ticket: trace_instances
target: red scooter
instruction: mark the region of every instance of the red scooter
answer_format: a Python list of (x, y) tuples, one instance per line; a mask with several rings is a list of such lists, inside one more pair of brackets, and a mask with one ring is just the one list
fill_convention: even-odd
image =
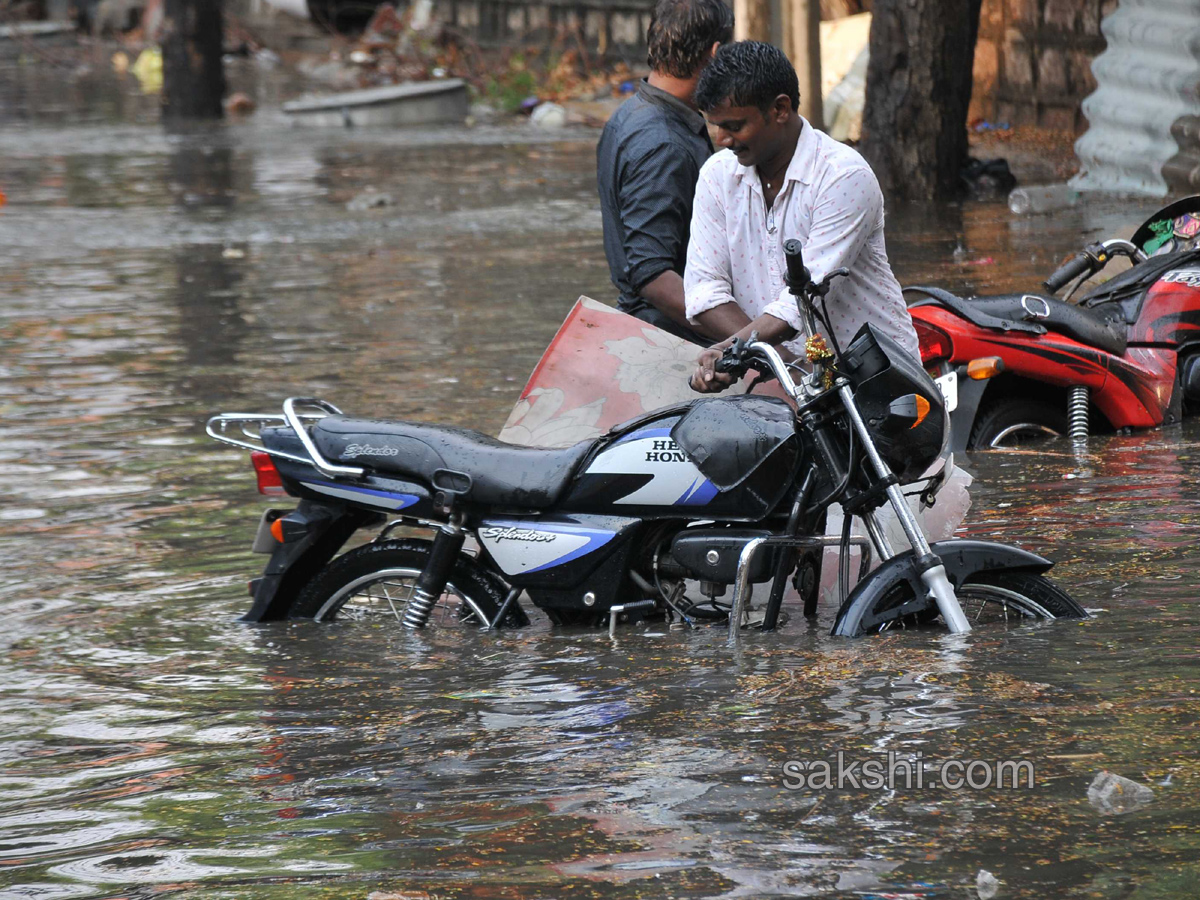
[[(962, 298), (932, 286), (906, 288), (923, 362), (942, 387), (951, 412), (953, 450), (998, 448), (1053, 436), (1069, 435), (1074, 441), (1085, 441), (1089, 432), (1158, 426), (1179, 420), (1185, 407), (1200, 406), (1200, 211), (1200, 197), (1190, 197), (1165, 207), (1145, 222), (1129, 241), (1113, 240), (1092, 244), (1073, 256), (1043, 283), (1048, 292)], [(1080, 285), (1106, 266), (1114, 256), (1130, 257), (1133, 267), (1089, 291), (1077, 303), (1068, 302)], [(1073, 280), (1075, 284), (1063, 299), (1051, 296)]]

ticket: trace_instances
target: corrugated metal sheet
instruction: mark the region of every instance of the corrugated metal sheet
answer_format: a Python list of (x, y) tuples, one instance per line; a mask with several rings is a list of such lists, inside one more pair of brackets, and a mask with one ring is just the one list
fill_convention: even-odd
[(1180, 162), (1171, 169), (1187, 168), (1187, 162), (1174, 160), (1181, 148), (1172, 134), (1172, 126), (1183, 118), (1200, 115), (1200, 2), (1196, 0), (1121, 0), (1121, 6), (1101, 24), (1108, 47), (1091, 65), (1099, 87), (1081, 105), (1091, 127), (1074, 145), (1083, 170), (1071, 183), (1082, 190), (1121, 191), (1163, 196), (1170, 188), (1162, 170), (1167, 161)]

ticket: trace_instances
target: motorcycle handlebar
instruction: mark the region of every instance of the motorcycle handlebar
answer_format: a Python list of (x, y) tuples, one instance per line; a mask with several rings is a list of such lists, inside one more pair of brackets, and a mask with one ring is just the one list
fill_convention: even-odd
[(1088, 252), (1079, 252), (1073, 258), (1061, 266), (1042, 283), (1050, 293), (1056, 292), (1068, 283), (1081, 275), (1092, 275), (1096, 270), (1096, 261)]
[(811, 280), (811, 276), (804, 264), (801, 241), (794, 239), (790, 239), (783, 244), (787, 269), (787, 284), (793, 294), (799, 294), (808, 286)]

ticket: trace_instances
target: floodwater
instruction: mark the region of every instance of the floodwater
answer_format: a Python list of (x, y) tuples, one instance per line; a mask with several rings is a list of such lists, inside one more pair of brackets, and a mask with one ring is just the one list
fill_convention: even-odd
[[(9, 65), (0, 121), (0, 359), (0, 898), (207, 897), (299, 898), (972, 897), (980, 869), (995, 873), (1001, 898), (1168, 898), (1200, 893), (1197, 628), (1200, 425), (1095, 440), (1082, 460), (1063, 447), (979, 455), (967, 533), (1017, 543), (1056, 559), (1055, 577), (1097, 617), (955, 638), (913, 632), (856, 642), (830, 639), (831, 608), (770, 635), (749, 634), (734, 660), (719, 630), (556, 631), (539, 618), (523, 633), (405, 633), (390, 627), (237, 624), (262, 559), (247, 552), (261, 507), (246, 456), (205, 439), (201, 421), (216, 410), (275, 411), (286, 395), (320, 395), (350, 411), (498, 429), (548, 339), (579, 293), (611, 300), (593, 193), (595, 131), (536, 134), (521, 126), (397, 133), (286, 131), (269, 112), (195, 136), (169, 138), (154, 123), (153, 101), (126, 84), (90, 89), (91, 77), (57, 73), (51, 87)], [(1125, 203), (1018, 222), (999, 204), (890, 211), (889, 249), (902, 279), (982, 290), (1032, 286), (1077, 244), (1135, 224), (1150, 206)], [(832, 761), (845, 760), (1028, 760), (1033, 787), (966, 789), (911, 785), (901, 769), (892, 790), (785, 788), (785, 761)], [(1087, 803), (1087, 785), (1105, 768), (1152, 787), (1153, 802), (1127, 815), (1103, 815)], [(394, 195), (398, 206), (351, 214), (344, 203), (368, 186)]]

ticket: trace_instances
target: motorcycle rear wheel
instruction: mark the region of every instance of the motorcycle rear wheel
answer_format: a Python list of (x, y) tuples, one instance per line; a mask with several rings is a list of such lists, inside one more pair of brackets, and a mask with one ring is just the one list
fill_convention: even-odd
[[(955, 591), (971, 628), (992, 627), (1014, 627), (1040, 620), (1063, 618), (1074, 619), (1089, 618), (1088, 613), (1064, 591), (1045, 576), (1022, 571), (999, 570), (973, 574)], [(902, 606), (914, 597), (913, 587), (906, 581), (885, 594), (863, 618), (860, 634), (874, 634), (934, 624), (941, 628), (940, 615), (936, 608), (900, 617), (888, 617), (888, 612)]]
[[(399, 626), (417, 580), (429, 559), (432, 543), (421, 540), (403, 539), (367, 544), (350, 551), (332, 561), (301, 593), (291, 611), (291, 617), (327, 622), (335, 620), (377, 622), (393, 621)], [(470, 557), (462, 554), (456, 563), (445, 590), (430, 614), (426, 627), (487, 626), (494, 621), (505, 598), (505, 587)], [(510, 608), (503, 624), (512, 628), (529, 623), (520, 609)]]

